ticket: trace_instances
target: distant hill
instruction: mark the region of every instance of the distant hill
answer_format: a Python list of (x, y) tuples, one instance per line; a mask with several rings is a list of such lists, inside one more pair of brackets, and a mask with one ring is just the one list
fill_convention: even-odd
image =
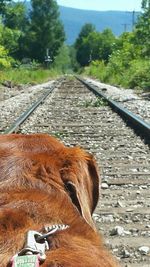
[[(131, 31), (132, 29), (132, 24), (133, 14), (132, 12), (118, 11), (95, 11), (83, 10), (66, 7), (61, 6), (59, 7), (60, 11), (60, 17), (64, 25), (65, 30), (66, 34), (67, 40), (66, 39), (67, 44), (73, 44), (78, 35), (80, 31), (82, 26), (86, 23), (90, 23), (94, 24), (97, 30), (101, 32), (102, 31), (106, 28), (110, 28), (116, 36), (118, 36), (125, 31), (125, 27), (127, 31)], [(135, 20), (136, 22), (137, 18), (140, 14), (140, 12), (136, 12), (135, 15)], [(28, 9), (30, 6), (30, 2), (26, 2), (26, 3), (28, 5)]]
[[(78, 35), (80, 31), (82, 26), (86, 23), (93, 23), (98, 31), (102, 31), (106, 28), (108, 28), (112, 29), (113, 33), (118, 36), (119, 35), (125, 30), (125, 26), (127, 31), (131, 31), (132, 29), (132, 17), (133, 13), (131, 12), (117, 11), (93, 11), (83, 10), (71, 8), (60, 6), (60, 14), (62, 22), (63, 22), (67, 38), (67, 43), (70, 44), (74, 43), (74, 42)], [(140, 12), (136, 12), (135, 15), (135, 20), (136, 22), (137, 18), (140, 14)]]

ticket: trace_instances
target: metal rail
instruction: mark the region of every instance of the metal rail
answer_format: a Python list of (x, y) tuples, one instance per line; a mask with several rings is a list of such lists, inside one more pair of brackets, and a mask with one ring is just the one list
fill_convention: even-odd
[(146, 142), (146, 143), (150, 144), (150, 124), (149, 124), (145, 122), (140, 118), (132, 113), (122, 106), (113, 100), (112, 100), (109, 98), (104, 94), (98, 91), (96, 87), (87, 82), (83, 79), (80, 77), (76, 76), (76, 78), (86, 86), (97, 96), (101, 97), (105, 100), (107, 101), (107, 102), (113, 110), (119, 114), (122, 118), (126, 120), (127, 124), (135, 130), (137, 134), (138, 134), (144, 138)]
[(5, 130), (3, 134), (9, 134), (13, 133), (17, 131), (19, 126), (24, 122), (37, 107), (41, 104), (54, 89), (56, 85), (56, 82), (48, 91), (33, 104), (23, 113), (21, 115), (7, 130)]

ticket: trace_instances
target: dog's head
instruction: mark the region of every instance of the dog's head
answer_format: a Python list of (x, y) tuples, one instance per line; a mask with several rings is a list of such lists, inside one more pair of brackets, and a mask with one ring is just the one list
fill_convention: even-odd
[[(34, 135), (8, 135), (0, 137), (0, 156), (2, 151), (2, 153), (5, 160), (6, 167), (4, 167), (4, 162), (0, 163), (2, 164), (1, 172), (6, 173), (10, 168), (10, 166), (14, 166), (9, 173), (8, 177), (10, 184), (16, 175), (17, 184), (26, 172), (28, 176), (28, 181), (34, 175), (43, 182), (48, 183), (52, 176), (55, 183), (59, 182), (69, 196), (73, 204), (78, 210), (82, 216), (91, 227), (95, 228), (92, 219), (92, 215), (97, 203), (99, 195), (99, 177), (96, 162), (92, 155), (77, 147), (72, 148), (66, 147), (56, 139), (48, 135), (36, 134)], [(3, 161), (2, 156), (0, 161)], [(36, 167), (34, 166), (36, 161)]]
[(66, 147), (56, 139), (47, 135), (37, 134), (33, 135), (6, 135), (0, 136), (0, 203), (1, 207), (0, 214), (0, 242), (1, 246), (0, 261), (2, 267), (7, 266), (10, 258), (22, 248), (24, 243), (24, 236), (27, 231), (33, 229), (44, 232), (45, 226), (57, 225), (60, 224), (69, 225), (69, 229), (57, 233), (47, 239), (51, 249), (47, 253), (47, 259), (42, 266), (84, 266), (88, 267), (95, 266), (117, 266), (112, 258), (102, 244), (101, 238), (95, 230), (95, 226), (92, 219), (92, 214), (97, 204), (99, 193), (99, 177), (96, 163), (92, 155), (77, 147), (72, 148)]

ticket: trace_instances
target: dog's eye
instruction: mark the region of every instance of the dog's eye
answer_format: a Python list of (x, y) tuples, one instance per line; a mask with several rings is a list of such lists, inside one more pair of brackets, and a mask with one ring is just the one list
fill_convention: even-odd
[(76, 206), (82, 216), (82, 214), (81, 207), (79, 202), (78, 199), (76, 191), (76, 187), (75, 186), (72, 182), (68, 181), (65, 183), (65, 188), (71, 199), (73, 204)]

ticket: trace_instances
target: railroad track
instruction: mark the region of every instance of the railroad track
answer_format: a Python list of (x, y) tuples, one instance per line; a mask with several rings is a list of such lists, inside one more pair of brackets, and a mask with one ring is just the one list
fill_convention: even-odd
[[(61, 79), (57, 79), (59, 80), (49, 82), (41, 85), (42, 86), (34, 86), (27, 88), (25, 88), (18, 92), (18, 94), (14, 95), (17, 92), (14, 88), (15, 93), (13, 95), (12, 90), (14, 89), (11, 89), (9, 94), (5, 92), (3, 93), (2, 91), (1, 95), (0, 108), (1, 112), (0, 121), (0, 132), (3, 133), (12, 123), (14, 121), (22, 114), (28, 110), (26, 109), (30, 109), (29, 107), (35, 103), (36, 101), (40, 101), (40, 98), (45, 97), (43, 96), (52, 90), (50, 89), (57, 87), (57, 86), (61, 81)], [(9, 89), (5, 90), (8, 91), (8, 90)]]
[[(121, 118), (108, 106), (107, 102), (98, 98), (79, 81), (75, 79), (64, 79), (61, 83), (28, 118), (24, 123), (17, 127), (17, 131), (23, 133), (34, 133), (39, 132), (51, 134), (59, 138), (68, 146), (79, 145), (95, 155), (99, 165), (102, 178), (102, 196), (93, 217), (97, 224), (98, 229), (102, 232), (105, 238), (107, 245), (120, 260), (123, 266), (136, 267), (146, 267), (150, 266), (150, 175), (150, 154), (149, 147), (131, 128), (127, 126), (126, 122)], [(145, 138), (148, 142), (148, 131)]]

